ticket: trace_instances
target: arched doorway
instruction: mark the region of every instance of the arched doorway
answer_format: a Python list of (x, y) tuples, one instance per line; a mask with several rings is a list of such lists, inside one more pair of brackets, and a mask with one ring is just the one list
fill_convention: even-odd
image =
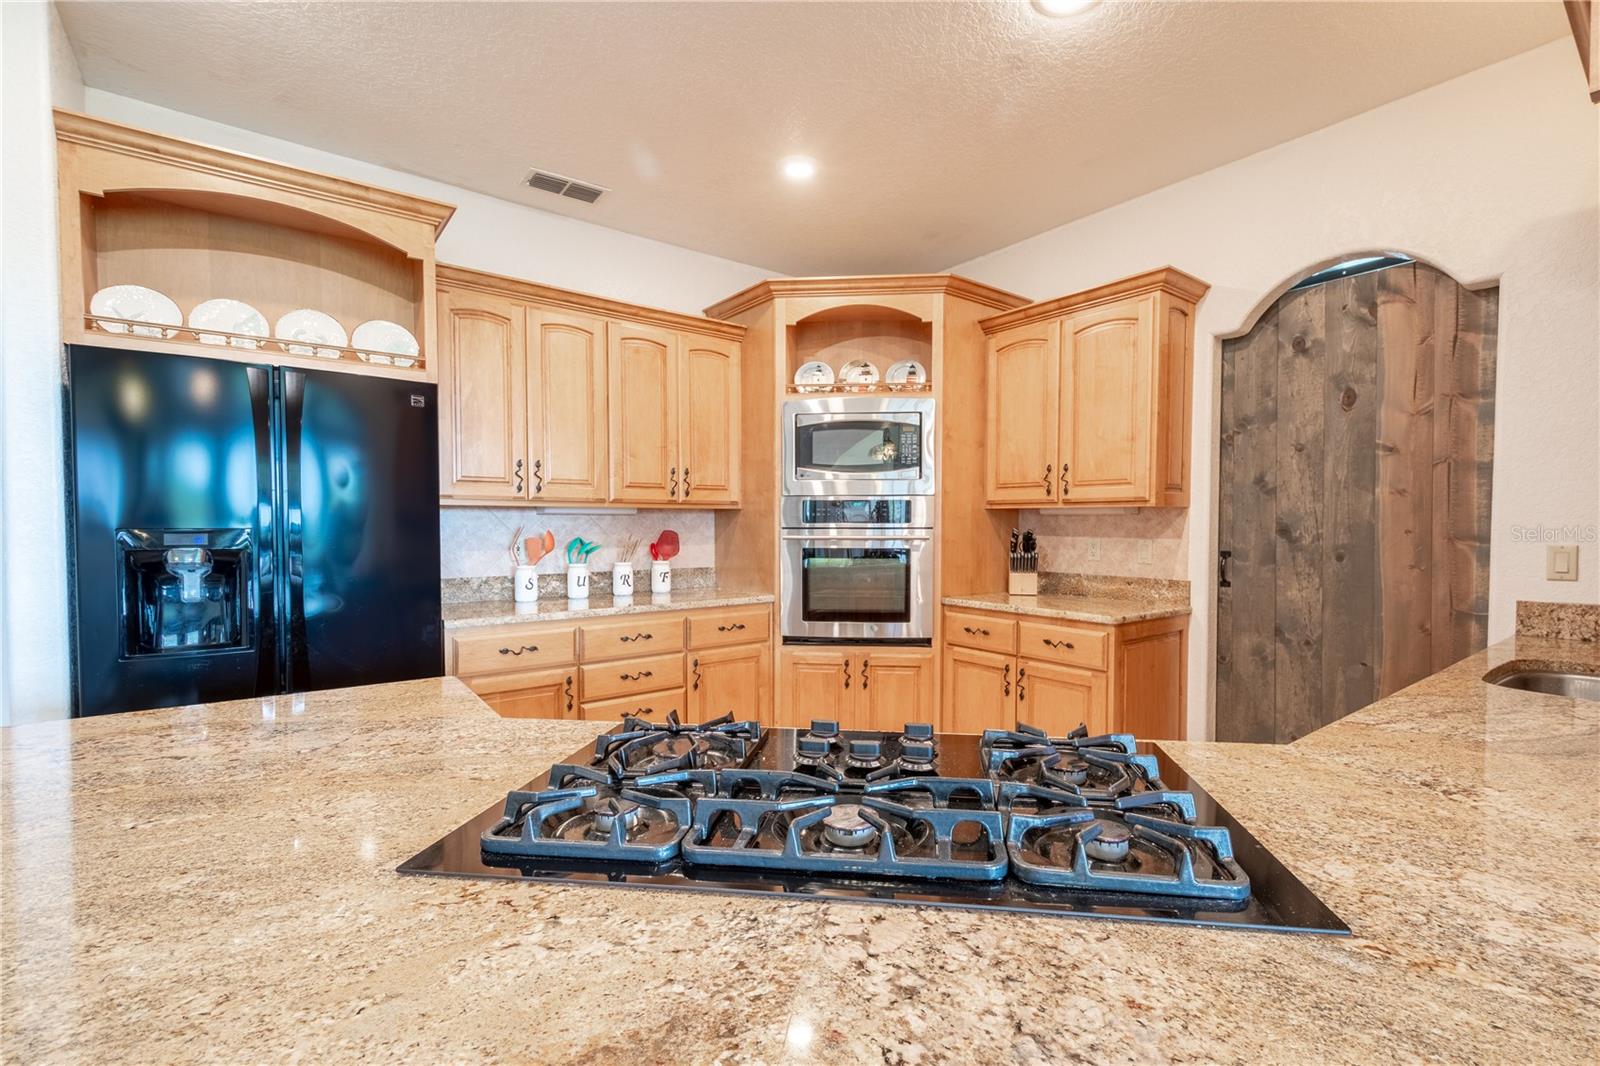
[(1289, 742), (1482, 648), (1486, 638), (1498, 289), (1468, 290), (1432, 266), (1393, 256), (1361, 270), (1323, 270), (1283, 293), (1245, 335), (1223, 342), (1219, 464), (1216, 738), (1224, 741)]

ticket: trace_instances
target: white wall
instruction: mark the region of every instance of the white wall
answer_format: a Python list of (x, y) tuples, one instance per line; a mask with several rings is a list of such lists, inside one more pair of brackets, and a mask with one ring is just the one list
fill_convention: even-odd
[[(1042, 299), (1169, 263), (1212, 283), (1197, 315), (1193, 504), (1189, 512), (1188, 571), (1194, 595), (1189, 735), (1209, 736), (1208, 702), (1212, 677), (1219, 337), (1237, 333), (1290, 282), (1313, 266), (1353, 252), (1394, 249), (1426, 259), (1468, 285), (1499, 282), (1501, 292), (1489, 640), (1511, 635), (1516, 599), (1600, 601), (1600, 409), (1600, 173), (1600, 131), (1570, 40), (1563, 39), (952, 268), (985, 282)], [(1578, 583), (1546, 582), (1543, 545), (1514, 539), (1514, 528), (1542, 526), (1586, 529)]]
[(65, 588), (66, 565), (61, 413), (62, 370), (58, 310), (54, 142), (50, 106), (82, 107), (82, 82), (53, 5), (31, 0), (0, 5), (0, 250), (0, 724), (55, 718), (68, 714), (70, 697)]

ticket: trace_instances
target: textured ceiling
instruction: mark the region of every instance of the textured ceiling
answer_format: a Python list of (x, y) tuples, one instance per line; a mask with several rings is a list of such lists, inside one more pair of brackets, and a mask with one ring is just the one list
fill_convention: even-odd
[[(59, 3), (88, 85), (792, 275), (938, 270), (1548, 41), (1567, 32), (1559, 2), (1525, 3), (1105, 3), (1079, 18), (1044, 19), (1025, 3)], [(533, 165), (612, 188), (592, 207), (518, 185)], [(820, 172), (808, 186), (785, 184), (776, 163), (791, 152), (816, 156)]]

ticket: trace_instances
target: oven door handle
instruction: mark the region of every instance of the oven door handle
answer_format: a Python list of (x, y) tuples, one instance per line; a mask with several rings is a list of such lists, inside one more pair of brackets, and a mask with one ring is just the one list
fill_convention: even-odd
[(927, 541), (932, 539), (931, 533), (904, 533), (897, 532), (877, 534), (831, 534), (821, 535), (806, 533), (782, 533), (781, 539), (787, 541), (803, 541), (821, 544), (833, 542), (862, 542), (866, 541), (888, 543), (907, 541)]

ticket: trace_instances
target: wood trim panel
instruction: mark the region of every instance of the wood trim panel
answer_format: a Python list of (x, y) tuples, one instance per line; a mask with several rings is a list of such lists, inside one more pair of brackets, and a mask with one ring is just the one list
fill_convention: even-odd
[(1024, 324), (1083, 310), (1105, 303), (1157, 292), (1165, 292), (1191, 303), (1197, 303), (1209, 290), (1209, 284), (1171, 266), (1121, 279), (1093, 288), (1032, 304), (983, 319), (979, 324), (984, 332), (990, 334)]
[(918, 274), (914, 275), (872, 275), (769, 279), (758, 282), (705, 309), (706, 316), (722, 319), (735, 317), (762, 303), (790, 297), (848, 297), (918, 293), (935, 293), (955, 295), (972, 302), (999, 309), (1017, 308), (1028, 303), (1024, 297), (955, 274)]
[(1591, 102), (1600, 103), (1600, 17), (1592, 0), (1565, 0), (1564, 5), (1568, 20), (1586, 77)]

